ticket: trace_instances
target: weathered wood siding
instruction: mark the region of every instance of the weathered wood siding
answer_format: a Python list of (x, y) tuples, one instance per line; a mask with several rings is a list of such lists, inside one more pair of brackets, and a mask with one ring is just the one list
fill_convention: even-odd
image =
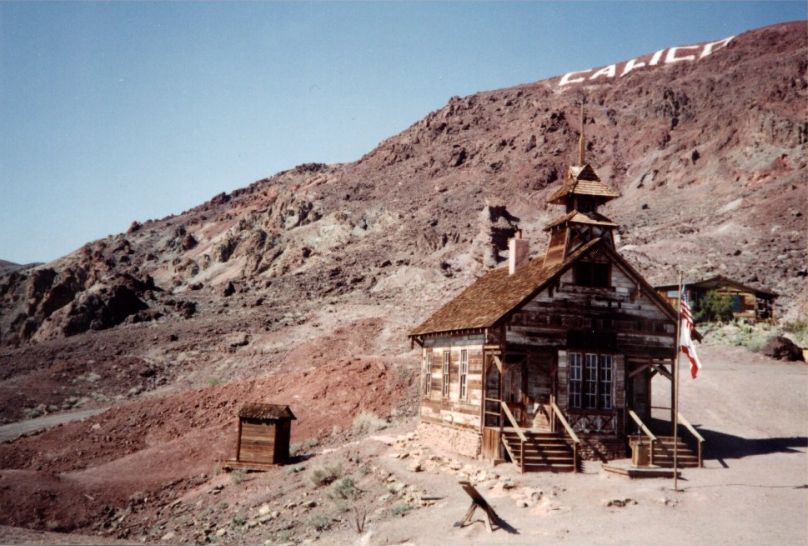
[[(574, 285), (572, 269), (565, 272), (555, 284), (542, 291), (511, 314), (507, 328), (507, 345), (509, 351), (513, 347), (542, 354), (549, 351), (556, 355), (557, 404), (564, 410), (569, 409), (569, 351), (611, 354), (613, 359), (612, 398), (613, 411), (574, 410), (569, 419), (575, 428), (582, 431), (593, 430), (623, 434), (625, 430), (625, 407), (636, 405), (626, 397), (627, 373), (650, 362), (669, 362), (675, 350), (675, 322), (639, 284), (615, 263), (611, 265), (610, 286), (601, 288)], [(601, 254), (592, 261), (606, 261), (609, 255)], [(644, 390), (636, 394), (643, 396), (651, 396)], [(649, 399), (640, 401), (646, 406), (651, 406)]]
[(239, 448), (237, 456), (238, 461), (268, 464), (285, 464), (289, 458), (289, 451), (291, 427), (291, 421), (283, 420), (276, 422), (263, 422), (244, 419), (240, 424), (240, 431)]
[(272, 464), (275, 463), (276, 428), (275, 424), (260, 423), (255, 423), (244, 421), (241, 428), (241, 439), (238, 460), (242, 461)]
[[(482, 336), (457, 336), (426, 340), (423, 350), (423, 373), (430, 373), (430, 388), (428, 393), (423, 392), (420, 413), (422, 421), (442, 424), (479, 431), (482, 399), (483, 345)], [(461, 353), (464, 349), (468, 354), (468, 369), (466, 377), (466, 397), (460, 398), (460, 371)], [(448, 396), (443, 395), (443, 365), (445, 352), (449, 354), (449, 383)]]
[(567, 271), (556, 285), (542, 291), (516, 311), (510, 318), (507, 333), (508, 344), (560, 349), (570, 347), (570, 331), (586, 332), (591, 331), (613, 337), (617, 351), (627, 356), (670, 358), (674, 349), (675, 324), (648, 295), (641, 292), (637, 284), (618, 267), (612, 266), (611, 285), (608, 289), (577, 286), (573, 283), (572, 271)]

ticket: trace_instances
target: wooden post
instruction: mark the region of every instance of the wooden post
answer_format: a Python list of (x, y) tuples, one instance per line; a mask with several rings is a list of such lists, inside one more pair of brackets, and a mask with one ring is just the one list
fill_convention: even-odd
[(520, 472), (523, 473), (525, 472), (525, 466), (524, 445), (524, 441), (520, 439)]
[(680, 358), (681, 350), (680, 343), (681, 331), (681, 310), (683, 293), (682, 280), (682, 272), (679, 271), (678, 287), (679, 289), (679, 296), (677, 308), (676, 349), (676, 356), (674, 362), (674, 372), (673, 376), (674, 392), (674, 398), (672, 402), (673, 410), (673, 440), (674, 444), (673, 453), (673, 468), (674, 490), (678, 492), (678, 415), (679, 379)]

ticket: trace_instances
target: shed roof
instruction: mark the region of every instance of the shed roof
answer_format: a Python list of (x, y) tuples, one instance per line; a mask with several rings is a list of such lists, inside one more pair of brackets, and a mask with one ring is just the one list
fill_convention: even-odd
[(238, 414), (240, 418), (267, 420), (291, 420), (296, 418), (288, 405), (261, 403), (249, 403), (242, 406)]
[[(696, 281), (685, 281), (684, 285), (688, 287), (693, 287), (709, 289), (724, 286), (731, 286), (740, 290), (775, 298), (779, 296), (779, 294), (771, 290), (749, 286), (729, 278), (722, 275), (717, 275), (709, 278)], [(677, 283), (670, 284), (656, 285), (654, 288), (658, 290), (665, 289), (679, 288)]]

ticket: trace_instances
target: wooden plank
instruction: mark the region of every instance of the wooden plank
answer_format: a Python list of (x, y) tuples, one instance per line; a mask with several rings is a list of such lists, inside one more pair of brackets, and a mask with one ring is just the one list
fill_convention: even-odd
[(278, 467), (278, 465), (269, 463), (263, 463), (233, 460), (227, 460), (222, 463), (222, 468), (229, 470), (233, 470), (240, 469), (256, 471), (263, 471), (272, 470)]
[(493, 355), (493, 359), (496, 366), (501, 376), (504, 373), (503, 368), (504, 370), (504, 366), (502, 361), (498, 355)]

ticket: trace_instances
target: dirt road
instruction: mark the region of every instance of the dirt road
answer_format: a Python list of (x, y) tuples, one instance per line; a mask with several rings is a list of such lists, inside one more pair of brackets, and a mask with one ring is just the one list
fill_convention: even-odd
[(42, 417), (26, 420), (0, 426), (0, 443), (9, 442), (23, 435), (50, 428), (60, 424), (84, 419), (101, 413), (108, 408), (96, 408), (84, 410), (50, 415)]

